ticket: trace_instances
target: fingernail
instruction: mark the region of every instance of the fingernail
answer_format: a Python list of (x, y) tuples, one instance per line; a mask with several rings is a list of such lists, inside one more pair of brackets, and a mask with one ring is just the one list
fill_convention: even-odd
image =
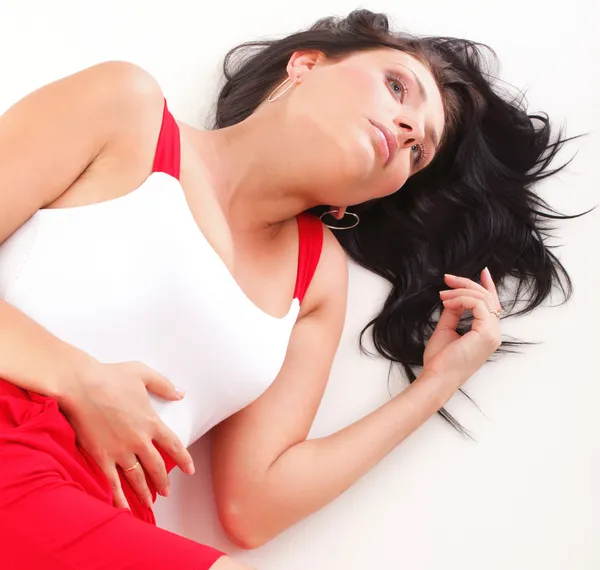
[(161, 495), (165, 497), (168, 497), (170, 493), (170, 489), (171, 488), (167, 487), (162, 490)]
[(185, 396), (185, 392), (182, 390), (178, 388), (175, 389), (176, 393), (179, 398), (183, 398)]
[(195, 468), (193, 464), (191, 463), (185, 467), (185, 468), (184, 472), (189, 475), (193, 475), (195, 472)]
[(484, 270), (491, 279), (491, 273), (488, 267), (486, 266), (484, 269)]
[(451, 274), (447, 274), (446, 272), (445, 277), (455, 278), (456, 276)]
[(153, 502), (150, 496), (145, 499), (145, 504), (148, 508), (152, 508), (153, 506)]

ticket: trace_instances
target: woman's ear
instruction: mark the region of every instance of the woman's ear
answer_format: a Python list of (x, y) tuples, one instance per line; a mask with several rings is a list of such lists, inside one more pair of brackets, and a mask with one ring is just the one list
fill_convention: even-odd
[(288, 75), (292, 81), (296, 80), (297, 83), (301, 82), (303, 76), (317, 65), (325, 61), (325, 55), (321, 52), (317, 50), (306, 50), (304, 51), (297, 51), (292, 54), (286, 68)]
[(335, 219), (340, 220), (345, 216), (345, 213), (347, 208), (345, 207), (336, 207), (336, 213), (332, 214)]

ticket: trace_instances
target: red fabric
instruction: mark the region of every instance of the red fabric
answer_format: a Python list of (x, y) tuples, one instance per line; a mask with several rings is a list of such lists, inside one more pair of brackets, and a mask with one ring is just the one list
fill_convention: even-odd
[(152, 172), (163, 172), (168, 174), (179, 180), (180, 176), (180, 132), (176, 121), (168, 109), (166, 99), (164, 105), (162, 123), (156, 150), (153, 168)]
[(107, 480), (96, 464), (77, 447), (73, 430), (53, 399), (26, 392), (0, 378), (0, 567), (4, 570), (28, 570), (36, 568), (47, 570), (144, 570), (174, 568), (209, 569), (224, 553), (155, 527), (151, 510), (142, 506), (134, 497), (130, 487), (124, 482), (132, 512), (113, 507), (110, 487)]
[(301, 304), (311, 282), (319, 262), (323, 243), (323, 227), (321, 221), (316, 217), (307, 213), (303, 213), (297, 217), (299, 236), (299, 245), (298, 270), (294, 296)]

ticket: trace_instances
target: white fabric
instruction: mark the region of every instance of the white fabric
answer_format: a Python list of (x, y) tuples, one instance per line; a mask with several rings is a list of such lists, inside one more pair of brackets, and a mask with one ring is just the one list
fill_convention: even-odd
[(245, 406), (261, 394), (275, 378), (283, 362), (292, 328), (299, 314), (299, 301), (294, 299), (287, 315), (279, 319), (266, 314), (249, 300), (200, 231), (189, 209), (179, 182), (167, 174), (154, 172), (140, 187), (125, 196), (102, 203), (72, 208), (40, 210), (0, 247), (0, 296), (27, 314), (58, 337), (104, 362), (141, 361), (167, 377), (187, 394), (180, 402), (166, 402), (153, 397), (153, 405), (164, 420), (188, 446), (217, 423)]

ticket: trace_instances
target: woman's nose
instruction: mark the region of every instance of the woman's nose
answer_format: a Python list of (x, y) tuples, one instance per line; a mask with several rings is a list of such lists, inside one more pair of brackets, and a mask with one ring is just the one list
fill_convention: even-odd
[(411, 147), (413, 145), (422, 143), (424, 136), (424, 130), (423, 121), (416, 115), (404, 114), (397, 117), (395, 123), (398, 128), (398, 143), (401, 148)]

